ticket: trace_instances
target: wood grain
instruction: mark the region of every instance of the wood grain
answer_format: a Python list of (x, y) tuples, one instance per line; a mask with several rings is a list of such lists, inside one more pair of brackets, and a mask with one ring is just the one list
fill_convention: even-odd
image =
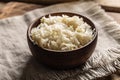
[(39, 8), (43, 7), (43, 5), (32, 4), (28, 3), (30, 4), (27, 3), (19, 2), (10, 2), (6, 4), (0, 11), (1, 12), (0, 15), (0, 19), (14, 16), (23, 14), (28, 11)]
[(102, 5), (107, 6), (115, 7), (120, 8), (120, 0), (94, 0), (97, 2)]
[(94, 0), (101, 5), (103, 9), (104, 9), (109, 12), (116, 12), (120, 13), (120, 0)]

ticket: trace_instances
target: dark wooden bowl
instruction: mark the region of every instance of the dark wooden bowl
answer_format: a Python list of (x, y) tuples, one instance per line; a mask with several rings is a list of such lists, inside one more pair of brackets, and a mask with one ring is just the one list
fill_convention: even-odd
[[(94, 28), (94, 36), (92, 40), (82, 47), (81, 48), (69, 51), (60, 51), (50, 50), (42, 48), (37, 45), (34, 44), (32, 40), (30, 35), (31, 31), (32, 28), (36, 27), (40, 24), (40, 20), (43, 16), (39, 17), (41, 18), (39, 18), (29, 26), (27, 33), (27, 38), (29, 47), (35, 59), (40, 63), (44, 64), (53, 68), (62, 69), (72, 68), (82, 64), (86, 62), (89, 57), (90, 57), (94, 50), (97, 42), (97, 38), (98, 34), (97, 30), (94, 24), (87, 18), (79, 14), (72, 13), (66, 12), (61, 12), (57, 13), (52, 13), (49, 15), (55, 16), (59, 16), (57, 15), (61, 16), (63, 14), (70, 16), (74, 16), (75, 15), (83, 18), (83, 20), (89, 24), (92, 28), (92, 31)], [(48, 17), (49, 14), (45, 15), (43, 15), (47, 17)]]

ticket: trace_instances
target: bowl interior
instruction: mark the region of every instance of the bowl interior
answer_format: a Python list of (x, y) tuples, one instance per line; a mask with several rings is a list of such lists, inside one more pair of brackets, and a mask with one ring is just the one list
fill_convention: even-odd
[[(88, 43), (81, 47), (73, 50), (64, 51), (52, 50), (44, 48), (42, 48), (49, 51), (60, 52), (67, 52), (81, 49), (88, 45), (93, 41), (94, 41), (94, 40), (97, 36), (97, 30), (93, 22), (86, 17), (79, 14), (67, 12), (60, 12), (56, 13), (52, 13), (45, 15), (44, 14), (45, 17), (49, 17), (49, 15), (54, 16), (58, 16), (67, 15), (71, 17), (74, 16), (79, 16), (81, 18), (82, 17), (84, 22), (88, 22), (86, 23), (90, 25), (92, 30), (93, 30), (93, 35), (94, 35), (91, 41), (88, 42)], [(37, 27), (40, 23), (40, 20), (43, 16), (42, 16), (36, 20), (32, 23), (28, 29), (27, 36), (28, 34), (28, 38), (31, 39), (29, 40), (33, 42), (33, 40), (32, 40), (30, 35), (31, 33), (32, 28), (33, 28)], [(38, 47), (39, 47), (39, 46), (38, 45)]]

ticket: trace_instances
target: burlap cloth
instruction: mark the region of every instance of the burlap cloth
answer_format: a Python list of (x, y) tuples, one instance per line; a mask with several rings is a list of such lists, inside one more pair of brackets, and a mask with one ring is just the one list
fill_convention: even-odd
[[(43, 8), (34, 10), (27, 13), (21, 16), (19, 16), (3, 19), (0, 20), (0, 80), (83, 80), (100, 79), (113, 73), (118, 72), (120, 71), (120, 25), (119, 25), (110, 17), (105, 13), (97, 3), (91, 2), (81, 2), (77, 1), (79, 2), (72, 2), (68, 3), (58, 4)], [(92, 20), (98, 29), (98, 34), (99, 32), (98, 38), (98, 42), (95, 50), (93, 54), (86, 63), (83, 68), (77, 68), (69, 70), (53, 70), (45, 67), (37, 63), (33, 58), (27, 44), (26, 35), (27, 29), (29, 24), (34, 20), (39, 17), (48, 13), (55, 12), (62, 12), (72, 12), (84, 15), (85, 16)]]

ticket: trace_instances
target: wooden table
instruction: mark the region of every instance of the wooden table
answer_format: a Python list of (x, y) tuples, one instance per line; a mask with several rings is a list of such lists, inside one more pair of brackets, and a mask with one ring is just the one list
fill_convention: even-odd
[[(27, 11), (29, 11), (37, 8), (44, 7), (41, 5), (29, 4), (25, 3), (15, 2), (3, 3), (5, 2), (0, 2), (0, 19), (3, 18), (9, 17), (22, 14), (26, 12)], [(94, 0), (97, 2), (101, 5), (102, 5), (103, 8), (107, 10), (106, 11), (108, 14), (109, 15), (115, 19), (119, 24), (120, 22), (120, 0)]]

